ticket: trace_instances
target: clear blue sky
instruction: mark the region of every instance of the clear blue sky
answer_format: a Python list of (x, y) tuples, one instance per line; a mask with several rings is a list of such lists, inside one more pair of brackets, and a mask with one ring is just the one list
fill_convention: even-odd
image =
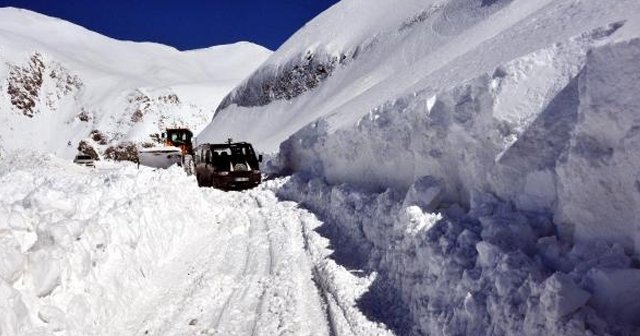
[(338, 1), (334, 0), (172, 0), (15, 0), (0, 0), (0, 7), (9, 6), (28, 9), (47, 15), (61, 18), (113, 38), (137, 41), (149, 41), (163, 43), (183, 50), (200, 48), (240, 41), (250, 41), (274, 50), (308, 21)]

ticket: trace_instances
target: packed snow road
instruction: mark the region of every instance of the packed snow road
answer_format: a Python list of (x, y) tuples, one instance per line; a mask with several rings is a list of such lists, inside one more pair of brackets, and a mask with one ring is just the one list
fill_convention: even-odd
[(3, 335), (48, 334), (55, 332), (68, 335), (378, 335), (391, 334), (383, 326), (369, 321), (357, 308), (356, 299), (366, 291), (374, 276), (357, 277), (329, 258), (328, 241), (313, 230), (323, 223), (295, 203), (279, 201), (274, 192), (284, 181), (271, 181), (254, 190), (228, 193), (208, 188), (198, 188), (195, 181), (177, 168), (168, 170), (136, 169), (133, 165), (99, 164), (97, 169), (79, 167), (55, 158), (34, 156), (12, 156), (0, 161), (0, 327)]
[(305, 252), (299, 211), (293, 203), (279, 203), (271, 191), (259, 190), (246, 193), (224, 193), (205, 189), (200, 192), (210, 205), (219, 207), (218, 217), (212, 219), (212, 229), (194, 242), (181, 248), (175, 257), (167, 261), (149, 281), (149, 285), (132, 305), (115, 317), (109, 329), (115, 334), (147, 334), (156, 335), (179, 334), (246, 335), (327, 335), (328, 330), (319, 294), (312, 279), (312, 266)]

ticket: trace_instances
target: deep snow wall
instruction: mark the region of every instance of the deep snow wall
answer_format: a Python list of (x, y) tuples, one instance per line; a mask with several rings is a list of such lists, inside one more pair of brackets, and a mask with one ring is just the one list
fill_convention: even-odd
[(316, 230), (330, 239), (334, 260), (352, 270), (378, 273), (374, 281), (358, 302), (358, 307), (370, 318), (384, 323), (399, 335), (476, 335), (480, 334), (505, 335), (636, 335), (640, 330), (637, 318), (640, 313), (638, 281), (640, 277), (640, 270), (631, 268), (633, 261), (619, 244), (596, 241), (572, 245), (562, 241), (549, 215), (519, 210), (489, 194), (477, 195), (479, 206), (469, 212), (456, 205), (434, 209), (442, 191), (442, 184), (430, 177), (418, 179), (405, 194), (390, 189), (383, 192), (368, 192), (346, 185), (330, 185), (318, 178), (310, 179), (298, 174), (290, 178), (278, 192), (280, 197), (297, 201), (318, 215), (324, 224)]
[[(279, 195), (299, 202), (320, 215), (329, 227), (323, 231), (334, 240), (336, 258), (381, 273), (370, 294), (375, 302), (392, 303), (397, 292), (403, 302), (388, 310), (372, 307), (371, 312), (401, 334), (479, 334), (491, 329), (494, 334), (562, 335), (607, 334), (636, 335), (639, 326), (640, 292), (634, 284), (640, 277), (637, 267), (639, 190), (637, 170), (640, 160), (638, 152), (639, 107), (638, 64), (640, 38), (583, 49), (585, 39), (610, 34), (620, 26), (613, 25), (512, 61), (489, 73), (434, 95), (423, 92), (405, 96), (377, 108), (351, 128), (332, 131), (324, 119), (311, 124), (281, 144), (279, 168), (296, 173)], [(532, 97), (521, 106), (512, 101)], [(370, 308), (365, 297), (362, 304), (366, 312)]]
[[(637, 249), (638, 188), (636, 167), (640, 161), (633, 145), (638, 124), (637, 80), (638, 72), (632, 59), (639, 56), (636, 39), (591, 49), (586, 55), (583, 50), (584, 35), (567, 42), (530, 54), (501, 66), (494, 71), (434, 95), (424, 91), (398, 98), (374, 109), (353, 127), (332, 131), (325, 120), (317, 120), (281, 144), (280, 158), (285, 169), (323, 177), (331, 184), (347, 183), (370, 190), (398, 189), (405, 190), (421, 176), (429, 175), (443, 182), (443, 203), (457, 203), (473, 209), (475, 194), (490, 193), (522, 210), (553, 213), (566, 238), (571, 238), (574, 230), (578, 240), (602, 239), (621, 243), (629, 252)], [(612, 33), (616, 25), (592, 32), (588, 36)]]
[(558, 206), (555, 213), (557, 222), (567, 224), (569, 230), (573, 230), (576, 240), (602, 239), (620, 242), (628, 249), (640, 254), (640, 177), (638, 169), (640, 165), (640, 74), (640, 38), (631, 40), (591, 50), (587, 56), (587, 61), (579, 81), (579, 104), (577, 108), (578, 117), (574, 130), (556, 170)]

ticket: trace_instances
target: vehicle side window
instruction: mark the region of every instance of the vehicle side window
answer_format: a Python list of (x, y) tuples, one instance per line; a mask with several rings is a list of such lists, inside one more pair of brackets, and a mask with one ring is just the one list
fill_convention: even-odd
[(206, 150), (205, 158), (205, 162), (207, 163), (211, 163), (211, 152), (210, 150)]

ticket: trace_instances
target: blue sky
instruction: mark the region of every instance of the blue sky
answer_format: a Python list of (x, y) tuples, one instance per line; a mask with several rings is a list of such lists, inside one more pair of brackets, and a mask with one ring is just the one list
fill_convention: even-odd
[(333, 0), (160, 0), (14, 0), (0, 0), (0, 7), (9, 6), (23, 8), (70, 21), (107, 36), (126, 40), (159, 42), (183, 50), (200, 48), (240, 41), (250, 41), (275, 50), (291, 35), (311, 19), (338, 1)]

